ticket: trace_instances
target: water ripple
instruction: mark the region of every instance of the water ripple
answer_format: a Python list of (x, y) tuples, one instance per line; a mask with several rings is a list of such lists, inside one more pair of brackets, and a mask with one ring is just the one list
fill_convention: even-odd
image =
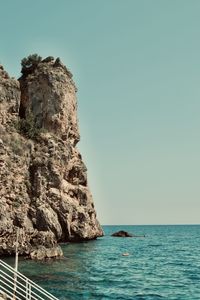
[[(159, 299), (172, 300), (200, 300), (200, 290), (199, 286), (200, 280), (200, 226), (134, 226), (124, 227), (123, 229), (136, 234), (141, 235), (145, 234), (146, 238), (140, 239), (132, 239), (114, 238), (109, 235), (123, 227), (105, 227), (106, 236), (96, 241), (87, 243), (62, 245), (66, 259), (41, 263), (20, 260), (20, 268), (25, 274), (51, 292), (60, 299), (65, 300), (105, 300), (155, 300)], [(126, 252), (130, 254), (126, 257), (121, 255)], [(8, 262), (13, 263), (12, 259), (8, 259)]]

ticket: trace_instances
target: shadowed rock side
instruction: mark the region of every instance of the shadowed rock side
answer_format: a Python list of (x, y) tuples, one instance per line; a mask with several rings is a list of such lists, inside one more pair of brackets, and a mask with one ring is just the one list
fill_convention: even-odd
[(49, 257), (63, 255), (57, 246), (57, 242), (80, 241), (89, 240), (104, 235), (97, 219), (91, 194), (88, 186), (86, 169), (76, 145), (79, 140), (79, 134), (77, 120), (76, 88), (71, 74), (61, 62), (52, 58), (43, 60), (33, 67), (23, 71), (23, 74), (19, 81), (9, 78), (8, 74), (0, 66), (0, 255), (9, 255), (14, 253), (17, 228), (19, 228), (19, 251), (21, 255), (29, 255), (33, 258)]

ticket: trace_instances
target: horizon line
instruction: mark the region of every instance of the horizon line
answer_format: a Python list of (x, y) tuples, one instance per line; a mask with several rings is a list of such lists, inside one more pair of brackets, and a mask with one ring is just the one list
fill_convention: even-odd
[(101, 226), (199, 226), (200, 224), (200, 223), (180, 223), (176, 224), (101, 224)]

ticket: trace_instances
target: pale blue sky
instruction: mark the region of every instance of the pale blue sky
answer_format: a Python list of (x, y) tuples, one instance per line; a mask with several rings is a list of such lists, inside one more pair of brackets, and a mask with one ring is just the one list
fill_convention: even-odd
[(13, 76), (20, 75), (20, 59), (35, 52), (45, 57), (49, 55), (59, 56), (71, 70), (78, 87), (78, 97), (81, 140), (79, 148), (87, 165), (90, 185), (99, 219), (102, 224), (157, 224), (200, 223), (200, 96), (200, 0), (192, 0), (66, 0), (17, 0), (0, 1), (1, 7), (0, 30), (0, 61)]

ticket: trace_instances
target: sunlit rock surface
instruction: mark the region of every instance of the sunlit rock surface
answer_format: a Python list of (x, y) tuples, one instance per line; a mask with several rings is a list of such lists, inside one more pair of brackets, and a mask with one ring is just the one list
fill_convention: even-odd
[[(11, 79), (0, 65), (0, 255), (9, 255), (14, 253), (15, 249), (16, 232), (19, 231), (19, 251), (21, 255), (28, 255), (34, 258), (45, 256), (44, 248), (48, 249), (46, 256), (62, 255), (60, 250), (55, 251), (58, 242), (78, 241), (91, 240), (103, 235), (102, 230), (96, 216), (92, 196), (88, 187), (86, 167), (76, 146), (80, 138), (77, 121), (76, 87), (72, 79), (72, 75), (61, 62), (50, 57), (28, 68), (23, 70), (23, 74), (19, 80)], [(37, 249), (42, 249), (42, 253)]]

